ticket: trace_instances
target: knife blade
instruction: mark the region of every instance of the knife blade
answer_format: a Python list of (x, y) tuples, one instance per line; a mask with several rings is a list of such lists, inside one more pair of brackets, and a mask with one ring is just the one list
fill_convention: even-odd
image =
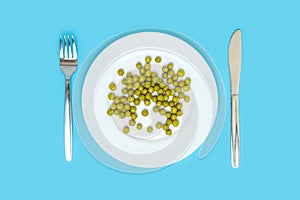
[(231, 159), (233, 168), (238, 168), (240, 164), (240, 138), (239, 115), (239, 90), (240, 76), (241, 68), (242, 46), (242, 39), (241, 30), (237, 29), (232, 35), (230, 40), (228, 53), (229, 69), (230, 73), (231, 91)]

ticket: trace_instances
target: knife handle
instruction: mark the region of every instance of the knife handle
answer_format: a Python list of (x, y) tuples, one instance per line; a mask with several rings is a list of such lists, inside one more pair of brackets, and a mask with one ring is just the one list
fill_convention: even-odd
[(239, 98), (237, 94), (233, 94), (232, 96), (231, 94), (231, 110), (232, 108), (231, 117), (231, 155), (232, 167), (234, 168), (238, 168), (240, 163), (240, 139), (239, 120), (239, 109), (238, 100)]

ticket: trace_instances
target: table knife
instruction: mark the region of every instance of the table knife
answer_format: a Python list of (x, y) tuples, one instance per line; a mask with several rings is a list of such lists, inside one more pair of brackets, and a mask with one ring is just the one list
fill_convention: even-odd
[(240, 164), (240, 137), (239, 114), (239, 84), (240, 80), (241, 62), (242, 50), (242, 46), (241, 41), (242, 43), (241, 34), (241, 30), (238, 29), (232, 34), (229, 45), (228, 59), (229, 65), (230, 76), (231, 90), (231, 157), (232, 167), (234, 168), (238, 168)]

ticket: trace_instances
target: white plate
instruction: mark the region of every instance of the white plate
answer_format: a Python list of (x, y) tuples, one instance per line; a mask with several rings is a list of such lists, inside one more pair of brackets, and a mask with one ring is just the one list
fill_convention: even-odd
[[(90, 134), (96, 143), (108, 154), (115, 159), (121, 162), (132, 166), (144, 168), (158, 168), (166, 166), (184, 158), (188, 156), (192, 153), (201, 145), (208, 135), (214, 123), (218, 107), (218, 92), (216, 82), (210, 67), (202, 55), (186, 42), (178, 38), (168, 34), (156, 32), (140, 32), (125, 36), (113, 42), (100, 52), (90, 67), (85, 77), (82, 89), (82, 110), (85, 122)], [(127, 70), (137, 62), (141, 60), (148, 55), (154, 57), (157, 55), (161, 56), (165, 62), (173, 62), (177, 66), (183, 67), (187, 74), (192, 80), (191, 89), (191, 109), (187, 108), (184, 112), (182, 125), (177, 130), (172, 137), (160, 137), (164, 134), (159, 134), (155, 137), (148, 139), (139, 139), (125, 135), (122, 132), (116, 124), (116, 121), (106, 115), (106, 111), (108, 107), (107, 96), (108, 92), (107, 85), (113, 80), (117, 82), (116, 71), (121, 66)]]
[[(211, 150), (219, 137), (225, 118), (225, 99), (223, 83), (215, 66), (203, 48), (190, 39), (181, 34), (172, 31), (161, 29), (146, 29), (132, 31), (112, 37), (100, 45), (90, 53), (81, 66), (76, 78), (73, 95), (74, 117), (75, 125), (81, 140), (90, 153), (100, 161), (108, 166), (121, 171), (137, 173), (149, 172), (182, 160), (194, 152), (203, 143), (200, 157), (205, 157)], [(108, 90), (107, 86), (112, 80), (119, 83), (120, 79), (116, 74), (117, 69), (121, 67), (128, 71), (133, 69), (136, 62), (142, 60), (147, 55), (154, 57), (158, 55), (162, 57), (164, 63), (173, 62), (175, 69), (179, 67), (185, 69), (187, 76), (192, 77), (192, 92), (190, 92), (191, 100), (189, 104), (184, 105), (184, 113), (180, 126), (174, 131), (173, 136), (168, 137), (156, 130), (151, 135), (142, 133), (129, 136), (123, 134), (120, 128), (128, 122), (109, 117), (105, 113), (109, 105), (107, 98)], [(149, 113), (153, 116), (148, 120), (143, 120), (144, 125), (152, 123), (159, 117)]]

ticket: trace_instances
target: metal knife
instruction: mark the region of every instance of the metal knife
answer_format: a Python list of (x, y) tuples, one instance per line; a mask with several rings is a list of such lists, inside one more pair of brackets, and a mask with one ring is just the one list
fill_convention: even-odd
[(239, 87), (240, 77), (241, 65), (242, 47), (241, 30), (237, 29), (232, 35), (230, 40), (229, 47), (228, 57), (230, 74), (231, 90), (231, 155), (232, 167), (234, 168), (238, 168), (240, 163), (240, 138), (239, 115)]

